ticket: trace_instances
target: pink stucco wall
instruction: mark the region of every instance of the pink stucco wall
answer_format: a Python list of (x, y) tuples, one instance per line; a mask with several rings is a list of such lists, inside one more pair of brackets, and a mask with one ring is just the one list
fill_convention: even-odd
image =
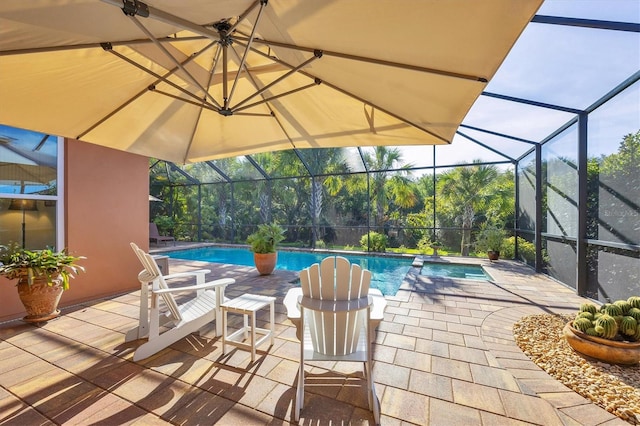
[[(142, 248), (148, 250), (149, 203), (148, 198), (148, 158), (73, 140), (67, 140), (65, 146), (65, 188), (64, 195), (66, 228), (65, 241), (70, 253), (88, 257), (82, 263), (87, 271), (71, 281), (71, 288), (63, 294), (60, 306), (64, 307), (80, 302), (120, 293), (138, 288), (137, 274), (141, 268), (129, 245), (132, 240)], [(24, 311), (13, 284), (0, 277), (0, 321), (23, 317)]]

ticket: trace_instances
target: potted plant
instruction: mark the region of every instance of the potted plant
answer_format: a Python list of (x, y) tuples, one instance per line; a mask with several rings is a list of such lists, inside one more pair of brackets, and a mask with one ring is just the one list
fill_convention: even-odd
[(506, 235), (505, 231), (501, 228), (494, 226), (484, 226), (478, 235), (476, 242), (476, 250), (487, 253), (488, 258), (491, 260), (498, 260)]
[(84, 270), (83, 266), (77, 265), (77, 261), (85, 258), (70, 255), (64, 250), (57, 253), (50, 249), (32, 251), (20, 248), (16, 243), (8, 246), (0, 246), (0, 275), (12, 280), (18, 280), (17, 285), (18, 293), (27, 313), (23, 319), (28, 322), (42, 322), (56, 317), (60, 314), (57, 307), (63, 291), (69, 289), (69, 281), (79, 272)]
[(612, 303), (607, 303), (598, 308), (594, 304), (588, 303), (582, 304), (574, 320), (566, 324), (563, 333), (569, 345), (578, 352), (608, 363), (637, 365), (640, 359), (640, 299), (637, 295), (624, 300), (619, 300)]
[(267, 275), (272, 273), (277, 262), (277, 244), (284, 240), (284, 229), (274, 222), (270, 224), (262, 224), (258, 226), (258, 230), (254, 233), (248, 236), (247, 242), (250, 246), (250, 250), (254, 252), (254, 261), (258, 272), (262, 275)]
[(430, 241), (429, 246), (432, 248), (433, 252), (433, 257), (438, 257), (438, 250), (442, 248), (443, 246), (442, 242), (441, 242), (434, 236), (432, 240)]

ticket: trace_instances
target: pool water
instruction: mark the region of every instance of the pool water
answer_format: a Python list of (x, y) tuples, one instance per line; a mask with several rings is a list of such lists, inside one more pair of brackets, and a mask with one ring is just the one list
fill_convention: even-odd
[(491, 279), (480, 265), (458, 264), (450, 264), (440, 263), (424, 262), (420, 275), (450, 278), (459, 278), (486, 281)]
[[(378, 288), (384, 295), (395, 295), (411, 266), (413, 259), (383, 256), (350, 255), (338, 254), (351, 262), (371, 271), (372, 275), (371, 287)], [(163, 253), (171, 258), (248, 266), (254, 266), (253, 253), (247, 249), (223, 247), (205, 247), (195, 249), (181, 250)], [(280, 250), (278, 256), (277, 269), (293, 271), (299, 271), (315, 263), (319, 263), (326, 257), (332, 255), (327, 253), (319, 253), (288, 251)]]

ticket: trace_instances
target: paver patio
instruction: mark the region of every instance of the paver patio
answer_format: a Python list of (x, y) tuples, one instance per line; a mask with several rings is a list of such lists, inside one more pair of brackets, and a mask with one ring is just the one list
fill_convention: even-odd
[[(211, 328), (201, 336), (190, 336), (142, 362), (132, 363), (133, 350), (143, 341), (124, 343), (124, 333), (138, 323), (139, 291), (63, 309), (63, 316), (40, 326), (14, 321), (0, 324), (0, 425), (95, 424), (116, 425), (195, 424), (292, 424), (299, 351), (294, 327), (287, 319), (282, 300), (298, 274), (279, 270), (271, 276), (260, 277), (252, 267), (171, 260), (171, 272), (207, 267), (213, 271), (208, 278), (233, 277), (236, 281), (225, 294), (232, 298), (248, 292), (276, 297), (276, 338), (273, 348), (260, 347), (255, 362), (251, 363), (249, 351), (235, 350), (223, 356), (221, 341)], [(483, 264), (494, 279), (492, 283), (419, 276), (419, 268), (412, 268), (396, 296), (389, 297), (385, 318), (378, 330), (374, 347), (374, 377), (381, 406), (383, 425), (518, 425), (525, 424), (558, 425), (628, 424), (568, 389), (536, 366), (515, 344), (511, 330), (513, 323), (524, 315), (548, 312), (572, 313), (583, 300), (570, 289), (518, 263), (502, 260), (492, 263), (478, 259), (441, 258), (453, 262), (468, 261)], [(373, 418), (366, 404), (362, 373), (351, 364), (319, 363), (312, 370), (300, 424), (373, 424)], [(267, 311), (258, 316), (261, 323), (267, 322)]]

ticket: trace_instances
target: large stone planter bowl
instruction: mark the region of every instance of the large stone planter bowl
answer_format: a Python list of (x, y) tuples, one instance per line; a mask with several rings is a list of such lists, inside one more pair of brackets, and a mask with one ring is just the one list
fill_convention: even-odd
[(582, 354), (611, 364), (616, 364), (633, 365), (640, 362), (640, 342), (625, 342), (610, 340), (588, 335), (572, 327), (572, 321), (564, 326), (563, 333), (568, 343), (573, 349)]

